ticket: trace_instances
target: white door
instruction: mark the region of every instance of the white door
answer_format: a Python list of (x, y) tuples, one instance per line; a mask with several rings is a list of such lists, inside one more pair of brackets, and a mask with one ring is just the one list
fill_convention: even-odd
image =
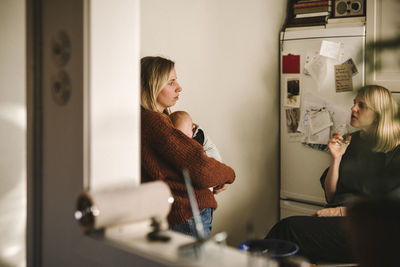
[[(367, 0), (367, 43), (373, 43), (381, 41), (394, 40), (392, 39), (398, 40), (399, 33), (398, 28), (400, 24), (400, 19), (399, 15), (400, 5), (399, 1), (393, 0)], [(385, 49), (382, 53), (378, 53), (376, 48), (367, 50), (367, 57), (369, 64), (367, 64), (367, 83), (382, 85), (392, 91), (400, 92), (400, 67), (399, 63), (400, 53), (399, 45), (398, 44), (391, 49)], [(381, 64), (380, 68), (377, 64)]]

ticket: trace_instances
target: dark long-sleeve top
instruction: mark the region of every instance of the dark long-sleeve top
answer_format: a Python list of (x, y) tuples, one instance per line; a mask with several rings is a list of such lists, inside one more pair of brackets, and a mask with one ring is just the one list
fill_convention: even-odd
[(141, 181), (146, 182), (158, 180), (162, 180), (168, 184), (175, 199), (168, 217), (168, 221), (170, 225), (175, 225), (184, 223), (193, 216), (191, 210), (186, 188), (182, 174), (182, 169), (188, 169), (198, 204), (199, 209), (210, 208), (217, 208), (217, 203), (212, 192), (208, 188), (234, 182), (235, 174), (232, 168), (214, 159), (207, 156), (204, 152), (203, 148), (199, 143), (185, 135), (174, 127), (168, 117), (158, 112), (150, 111), (141, 108)]
[[(328, 206), (335, 206), (344, 205), (354, 197), (389, 197), (400, 200), (400, 145), (390, 152), (386, 153), (372, 151), (373, 145), (360, 137), (359, 131), (352, 134), (351, 142), (346, 151), (342, 157), (339, 168), (339, 177), (336, 192), (333, 201)], [(328, 169), (323, 172), (320, 180), (323, 188)]]

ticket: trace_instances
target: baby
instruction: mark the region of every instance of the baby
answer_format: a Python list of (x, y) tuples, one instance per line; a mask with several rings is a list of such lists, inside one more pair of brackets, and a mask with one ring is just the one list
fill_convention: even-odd
[(170, 114), (170, 118), (174, 126), (181, 131), (190, 138), (192, 138), (201, 144), (207, 156), (212, 157), (221, 162), (221, 157), (217, 148), (215, 144), (211, 140), (198, 125), (194, 124), (191, 117), (187, 112), (183, 111), (177, 111)]
[[(198, 125), (194, 124), (191, 117), (187, 112), (183, 111), (177, 111), (170, 114), (170, 118), (173, 124), (177, 129), (181, 131), (190, 138), (195, 140), (202, 145), (205, 152), (207, 156), (212, 157), (221, 162), (221, 157), (217, 148), (215, 144), (211, 140)], [(216, 192), (213, 188), (209, 188), (211, 191)], [(219, 187), (214, 188), (218, 189)]]

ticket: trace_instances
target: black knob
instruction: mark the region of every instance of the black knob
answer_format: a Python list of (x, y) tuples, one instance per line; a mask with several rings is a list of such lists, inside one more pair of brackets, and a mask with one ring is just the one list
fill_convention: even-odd
[(361, 6), (359, 2), (355, 2), (351, 4), (351, 9), (355, 11), (359, 11), (361, 8)]

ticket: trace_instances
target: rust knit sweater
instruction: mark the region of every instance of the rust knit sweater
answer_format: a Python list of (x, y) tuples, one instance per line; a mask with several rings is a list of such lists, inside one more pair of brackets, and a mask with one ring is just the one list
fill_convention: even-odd
[(141, 177), (142, 182), (147, 182), (157, 180), (162, 180), (168, 184), (174, 197), (174, 202), (171, 210), (168, 216), (168, 221), (170, 225), (175, 225), (185, 223), (193, 216), (191, 211), (188, 197), (182, 173), (183, 169), (188, 168), (198, 204), (199, 209), (210, 208), (217, 208), (217, 203), (212, 192), (207, 188), (220, 186), (226, 183), (232, 183), (235, 178), (235, 174), (232, 168), (214, 159), (207, 156), (204, 152), (203, 147), (194, 140), (189, 138), (180, 131), (175, 128), (167, 117), (159, 112), (149, 111), (141, 108)]

